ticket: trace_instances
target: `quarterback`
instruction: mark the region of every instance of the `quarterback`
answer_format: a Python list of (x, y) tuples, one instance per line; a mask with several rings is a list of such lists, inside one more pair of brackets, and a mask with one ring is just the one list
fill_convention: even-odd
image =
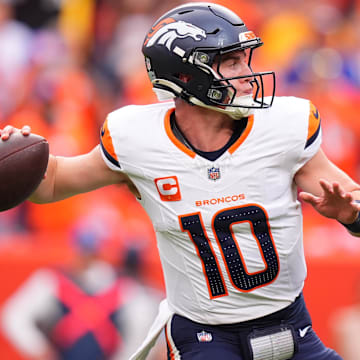
[[(251, 66), (252, 52), (263, 43), (237, 15), (223, 7), (209, 3), (189, 3), (169, 11), (156, 21), (145, 38), (142, 50), (150, 80), (161, 101), (157, 104), (123, 107), (109, 114), (100, 131), (100, 144), (89, 153), (71, 158), (51, 156), (46, 177), (29, 200), (39, 203), (51, 202), (111, 184), (126, 183), (149, 215), (154, 226), (165, 279), (167, 298), (161, 305), (159, 315), (142, 346), (132, 359), (144, 359), (160, 330), (165, 328), (169, 359), (215, 360), (221, 358), (229, 360), (323, 360), (342, 359), (334, 351), (325, 347), (311, 327), (311, 320), (302, 295), (306, 269), (303, 249), (301, 205), (298, 198), (309, 203), (323, 216), (337, 220), (353, 234), (360, 235), (359, 204), (360, 186), (330, 161), (321, 149), (321, 119), (319, 111), (309, 100), (292, 97), (275, 97), (275, 76), (273, 72), (255, 72)], [(7, 126), (0, 134), (5, 141), (17, 129)], [(30, 133), (27, 127), (22, 134)]]

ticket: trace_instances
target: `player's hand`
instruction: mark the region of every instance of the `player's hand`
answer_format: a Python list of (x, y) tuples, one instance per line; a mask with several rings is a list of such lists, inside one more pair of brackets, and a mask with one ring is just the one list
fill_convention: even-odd
[(360, 204), (356, 203), (352, 193), (346, 191), (336, 182), (329, 182), (323, 179), (319, 181), (324, 193), (320, 196), (315, 196), (306, 192), (300, 192), (299, 198), (304, 201), (311, 204), (320, 214), (326, 217), (335, 219), (345, 224), (352, 224), (356, 219), (360, 210)]
[(0, 136), (1, 140), (5, 141), (8, 140), (11, 135), (12, 134), (16, 132), (21, 132), (24, 136), (28, 136), (31, 132), (31, 130), (30, 126), (26, 125), (21, 128), (23, 129), (18, 129), (10, 125), (6, 125), (2, 131), (0, 128)]
[[(0, 141), (5, 141), (9, 139), (11, 135), (15, 133), (16, 132), (20, 132), (24, 135), (22, 136), (29, 136), (31, 133), (31, 127), (27, 125), (24, 126), (20, 129), (14, 127), (10, 125), (8, 125), (3, 128), (5, 129), (0, 129)], [(46, 173), (45, 173), (43, 178), (45, 179), (46, 177)]]

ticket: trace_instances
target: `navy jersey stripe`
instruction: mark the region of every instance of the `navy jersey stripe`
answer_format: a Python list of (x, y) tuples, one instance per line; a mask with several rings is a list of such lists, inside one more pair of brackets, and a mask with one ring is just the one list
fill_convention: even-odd
[(109, 151), (107, 151), (101, 141), (100, 144), (103, 152), (105, 156), (112, 164), (121, 169), (121, 167), (118, 161), (107, 152)]
[(321, 122), (320, 120), (319, 125), (317, 129), (313, 135), (308, 139), (305, 145), (305, 149), (313, 143), (317, 138), (320, 132), (321, 126)]

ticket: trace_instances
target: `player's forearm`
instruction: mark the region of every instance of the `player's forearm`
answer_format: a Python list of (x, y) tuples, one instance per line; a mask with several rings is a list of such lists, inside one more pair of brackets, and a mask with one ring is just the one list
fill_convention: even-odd
[(32, 202), (41, 204), (42, 203), (47, 203), (57, 201), (55, 197), (55, 184), (57, 164), (57, 159), (54, 155), (50, 155), (47, 169), (46, 174), (44, 178), (34, 193), (30, 196), (28, 200)]
[(76, 165), (76, 157), (69, 158), (50, 155), (48, 166), (45, 177), (33, 194), (29, 197), (29, 201), (40, 204), (50, 203), (60, 201), (83, 192), (89, 191), (93, 189), (83, 188), (87, 181), (80, 181), (85, 177), (81, 175), (81, 166)]
[(36, 203), (47, 203), (62, 200), (75, 195), (91, 191), (107, 185), (124, 183), (126, 180), (123, 174), (114, 172), (107, 167), (102, 158), (99, 147), (96, 147), (87, 154), (71, 157), (50, 156), (48, 167), (45, 178), (35, 192), (31, 196), (29, 200)]

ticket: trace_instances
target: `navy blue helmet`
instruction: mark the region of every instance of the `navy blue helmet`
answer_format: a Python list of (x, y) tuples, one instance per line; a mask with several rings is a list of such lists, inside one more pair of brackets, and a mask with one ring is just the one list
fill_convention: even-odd
[[(262, 45), (261, 39), (248, 29), (242, 20), (233, 12), (222, 6), (210, 3), (189, 3), (170, 10), (157, 20), (146, 36), (142, 48), (149, 77), (156, 92), (163, 95), (172, 97), (177, 96), (191, 103), (226, 113), (235, 119), (245, 117), (255, 108), (269, 108), (273, 101), (275, 90), (275, 72), (254, 72), (250, 75), (227, 78), (221, 75), (219, 67), (223, 55), (233, 51), (249, 49), (249, 68), (253, 50)], [(236, 89), (232, 86), (230, 80), (249, 77), (254, 90), (253, 96), (237, 96)], [(265, 99), (264, 76), (270, 76), (272, 87), (269, 98)]]

